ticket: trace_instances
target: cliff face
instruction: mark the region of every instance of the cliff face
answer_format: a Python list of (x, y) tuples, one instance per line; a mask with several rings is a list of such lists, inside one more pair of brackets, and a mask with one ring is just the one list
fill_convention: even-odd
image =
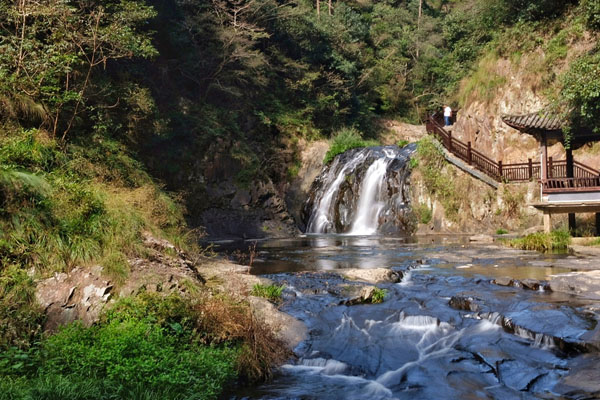
[[(548, 43), (556, 38), (551, 36), (544, 38), (548, 41), (525, 54), (515, 53), (508, 57), (499, 57), (493, 52), (482, 58), (473, 74), (463, 81), (458, 98), (461, 104), (453, 130), (453, 135), (463, 141), (471, 141), (473, 147), (494, 159), (505, 163), (526, 162), (528, 158), (539, 160), (540, 154), (538, 144), (535, 139), (508, 126), (500, 119), (503, 114), (524, 114), (539, 111), (548, 105), (553, 94), (560, 90), (560, 77), (568, 68), (573, 59), (586, 52), (596, 44), (592, 38), (583, 35), (570, 37), (566, 43), (566, 52), (563, 58), (555, 59), (548, 49)], [(599, 144), (584, 147), (574, 153), (575, 159), (597, 169), (600, 168), (600, 158), (596, 157), (600, 149)], [(564, 147), (560, 144), (555, 144), (549, 148), (549, 155), (555, 159), (565, 159)]]

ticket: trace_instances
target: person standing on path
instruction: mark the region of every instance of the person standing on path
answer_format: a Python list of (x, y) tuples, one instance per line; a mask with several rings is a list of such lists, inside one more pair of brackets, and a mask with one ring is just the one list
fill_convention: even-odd
[(452, 111), (451, 107), (447, 105), (445, 105), (444, 108), (444, 116), (445, 126), (449, 126), (451, 125), (451, 121)]

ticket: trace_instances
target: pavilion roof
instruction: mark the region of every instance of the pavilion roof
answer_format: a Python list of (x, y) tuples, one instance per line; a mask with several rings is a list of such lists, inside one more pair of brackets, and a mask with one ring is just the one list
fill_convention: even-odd
[(559, 116), (548, 111), (542, 110), (542, 111), (521, 115), (503, 115), (502, 120), (508, 125), (514, 128), (527, 133), (551, 132), (560, 131), (563, 126), (563, 122)]

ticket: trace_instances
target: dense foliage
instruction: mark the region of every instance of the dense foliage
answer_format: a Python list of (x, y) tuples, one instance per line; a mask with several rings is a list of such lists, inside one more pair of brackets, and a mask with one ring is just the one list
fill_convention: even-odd
[[(88, 327), (75, 323), (66, 327), (27, 350), (12, 348), (0, 355), (0, 399), (31, 398), (92, 399), (125, 398), (148, 399), (215, 399), (238, 372), (267, 372), (270, 367), (253, 358), (261, 347), (269, 346), (272, 355), (277, 353), (279, 344), (252, 321), (249, 307), (232, 299), (184, 298), (174, 295), (165, 298), (158, 295), (142, 294), (137, 297), (122, 299), (107, 312), (100, 324)], [(215, 317), (225, 324), (214, 326), (208, 326)], [(241, 331), (249, 332), (240, 336)]]

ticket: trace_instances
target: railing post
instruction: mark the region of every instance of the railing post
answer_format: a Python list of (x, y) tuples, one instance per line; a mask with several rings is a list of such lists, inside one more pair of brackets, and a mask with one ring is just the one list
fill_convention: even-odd
[(530, 181), (533, 177), (533, 169), (532, 160), (530, 157), (528, 160), (528, 178)]
[(471, 165), (472, 163), (472, 151), (471, 144), (470, 140), (467, 144), (467, 154), (468, 164)]
[(553, 161), (552, 157), (549, 157), (548, 160), (548, 178), (552, 178), (553, 176)]
[(498, 162), (498, 168), (499, 180), (502, 181), (503, 173), (503, 165), (501, 160), (499, 161)]
[(449, 152), (452, 152), (452, 132), (448, 132), (448, 148)]

